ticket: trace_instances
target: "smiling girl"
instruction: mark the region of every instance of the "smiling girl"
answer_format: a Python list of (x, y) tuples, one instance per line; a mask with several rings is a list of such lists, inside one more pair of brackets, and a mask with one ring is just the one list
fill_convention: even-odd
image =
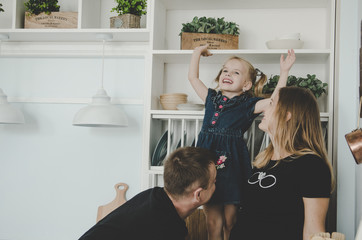
[[(192, 56), (188, 74), (188, 78), (195, 91), (205, 104), (205, 114), (201, 131), (198, 137), (197, 146), (209, 149), (216, 152), (218, 156), (217, 169), (216, 190), (210, 201), (204, 206), (204, 210), (206, 217), (209, 240), (228, 240), (230, 232), (236, 221), (237, 210), (244, 197), (244, 192), (242, 182), (249, 178), (251, 173), (251, 163), (249, 154), (243, 136), (250, 126), (255, 118), (268, 107), (270, 100), (254, 97), (252, 87), (261, 88), (266, 80), (266, 75), (259, 70), (254, 68), (248, 61), (238, 57), (232, 57), (226, 61), (215, 80), (218, 84), (217, 91), (206, 87), (204, 83), (199, 79), (199, 62), (201, 56), (212, 56), (206, 45), (195, 49)], [(295, 61), (295, 55), (293, 50), (289, 50), (286, 59), (282, 54), (280, 58), (280, 78), (277, 86), (272, 96), (276, 94), (280, 88), (285, 86), (289, 71)]]

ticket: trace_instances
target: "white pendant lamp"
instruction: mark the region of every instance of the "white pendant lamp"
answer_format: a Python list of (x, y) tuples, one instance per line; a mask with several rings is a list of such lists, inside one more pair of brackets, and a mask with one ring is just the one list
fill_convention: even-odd
[[(7, 100), (7, 94), (6, 96), (1, 88), (0, 89), (0, 124), (22, 124), (26, 121), (24, 121), (24, 116), (22, 112), (11, 105)], [(10, 38), (5, 34), (0, 34), (0, 56), (1, 54), (1, 48), (2, 40)]]
[(92, 102), (87, 106), (79, 110), (73, 120), (73, 126), (96, 127), (123, 127), (128, 125), (127, 116), (117, 107), (111, 104), (111, 99), (103, 88), (104, 64), (104, 50), (105, 40), (110, 40), (113, 36), (110, 34), (97, 34), (97, 38), (103, 39), (102, 62), (102, 80), (100, 89), (97, 92), (92, 98)]

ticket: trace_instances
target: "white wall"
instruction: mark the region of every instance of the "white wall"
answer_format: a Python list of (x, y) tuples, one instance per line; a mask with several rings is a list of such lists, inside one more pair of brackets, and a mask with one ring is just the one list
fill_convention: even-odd
[[(12, 103), (24, 112), (27, 123), (23, 125), (0, 125), (0, 239), (33, 240), (51, 239), (53, 240), (76, 239), (95, 223), (97, 207), (111, 201), (115, 196), (113, 185), (118, 182), (126, 182), (131, 186), (127, 195), (129, 199), (140, 191), (143, 105), (119, 105), (129, 116), (130, 127), (117, 129), (94, 129), (71, 126), (73, 115), (84, 105), (72, 104)], [(336, 132), (338, 165), (337, 230), (346, 234), (346, 239), (353, 240), (357, 225), (362, 216), (362, 166), (356, 165), (346, 143), (344, 135), (356, 127), (358, 110), (358, 94), (359, 70), (358, 53), (360, 45), (360, 24), (362, 4), (360, 0), (340, 1), (340, 9), (339, 56), (338, 54), (339, 71), (336, 77), (336, 95), (335, 104), (338, 108), (336, 119)], [(88, 58), (7, 58), (1, 57), (0, 62), (0, 86), (9, 97), (52, 98), (83, 98), (92, 96), (99, 86), (100, 70), (100, 59)], [(112, 97), (143, 99), (144, 90), (144, 60), (137, 58), (113, 58), (106, 60), (105, 88)]]
[(339, 45), (339, 54), (337, 60), (339, 67), (339, 72), (336, 77), (336, 91), (337, 121), (337, 169), (338, 173), (337, 196), (337, 230), (342, 233), (346, 234), (346, 239), (353, 240), (356, 232), (357, 225), (356, 220), (360, 218), (361, 199), (360, 172), (360, 167), (356, 167), (353, 157), (349, 149), (344, 136), (347, 133), (356, 128), (357, 122), (359, 99), (359, 65), (360, 29), (359, 5), (361, 4), (360, 0), (351, 0), (347, 1), (339, 1), (339, 14), (340, 19), (339, 34), (337, 41)]
[[(72, 120), (77, 111), (86, 105), (76, 104), (11, 103), (16, 107), (22, 110), (25, 116), (26, 125), (0, 125), (0, 239), (23, 240), (56, 240), (77, 239), (95, 223), (98, 205), (105, 205), (115, 198), (114, 184), (125, 181), (130, 187), (126, 197), (131, 198), (141, 190), (141, 174), (143, 111), (143, 104), (118, 105), (129, 117), (129, 126), (125, 128), (89, 128), (72, 126)], [(68, 99), (75, 98), (88, 98), (95, 94), (100, 85), (101, 63), (99, 58), (0, 58), (0, 87), (10, 97), (24, 97), (41, 99), (54, 98)], [(112, 58), (105, 61), (105, 89), (111, 97), (143, 100), (144, 87), (144, 58)]]
[[(356, 203), (357, 207), (356, 222), (357, 226), (355, 227), (358, 227), (358, 225), (362, 219), (362, 164), (361, 164), (356, 167), (356, 185), (357, 201)], [(362, 3), (360, 0), (359, 5), (359, 17), (360, 21), (358, 22), (358, 26), (361, 30), (362, 12)], [(360, 30), (359, 33), (359, 47), (361, 47), (361, 45), (362, 31)], [(362, 126), (362, 119), (360, 119), (360, 126)]]

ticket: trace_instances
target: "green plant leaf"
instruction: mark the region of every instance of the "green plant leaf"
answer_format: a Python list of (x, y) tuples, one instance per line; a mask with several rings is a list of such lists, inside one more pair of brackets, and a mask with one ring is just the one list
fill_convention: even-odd
[(52, 12), (59, 12), (60, 7), (58, 4), (58, 0), (30, 0), (26, 2), (24, 2), (24, 5), (26, 9), (30, 14), (34, 14), (37, 15), (41, 13), (42, 12), (46, 12), (44, 13), (49, 14)]
[(147, 7), (147, 0), (115, 0), (115, 1), (117, 4), (117, 6), (111, 9), (111, 12), (116, 12), (120, 15), (125, 14), (133, 14), (139, 16), (143, 15), (147, 13), (146, 9)]
[[(217, 18), (208, 17), (210, 18), (202, 17), (198, 18), (196, 15), (191, 22), (187, 23), (182, 23), (182, 27), (181, 31), (179, 35), (183, 32), (190, 32), (207, 33), (226, 34), (239, 35), (239, 28), (237, 24), (233, 22), (226, 22), (224, 21), (224, 17), (215, 19)], [(193, 28), (191, 26), (198, 26)]]
[[(324, 93), (327, 93), (326, 89), (328, 85), (327, 83), (323, 83), (322, 81), (317, 78), (315, 74), (312, 75), (308, 73), (306, 78), (298, 77), (298, 78), (292, 75), (288, 76), (287, 82), (287, 86), (296, 86), (306, 88), (311, 90), (317, 99), (319, 97)], [(263, 87), (262, 93), (267, 94), (271, 94), (275, 89), (279, 80), (279, 75), (271, 75), (267, 82)]]

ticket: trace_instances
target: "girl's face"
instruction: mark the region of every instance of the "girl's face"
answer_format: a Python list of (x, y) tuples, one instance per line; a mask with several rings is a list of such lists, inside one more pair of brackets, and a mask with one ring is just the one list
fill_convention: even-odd
[(246, 64), (241, 61), (236, 59), (231, 60), (227, 61), (222, 70), (218, 81), (220, 89), (224, 95), (230, 98), (240, 95), (245, 91), (248, 91), (252, 86), (251, 82), (248, 78), (248, 70)]
[(275, 97), (271, 98), (269, 98), (270, 102), (269, 105), (264, 112), (264, 116), (260, 124), (259, 123), (259, 128), (263, 131), (269, 134), (269, 136), (273, 136), (276, 130), (277, 123), (276, 108), (276, 107), (278, 103), (279, 96), (278, 93)]

